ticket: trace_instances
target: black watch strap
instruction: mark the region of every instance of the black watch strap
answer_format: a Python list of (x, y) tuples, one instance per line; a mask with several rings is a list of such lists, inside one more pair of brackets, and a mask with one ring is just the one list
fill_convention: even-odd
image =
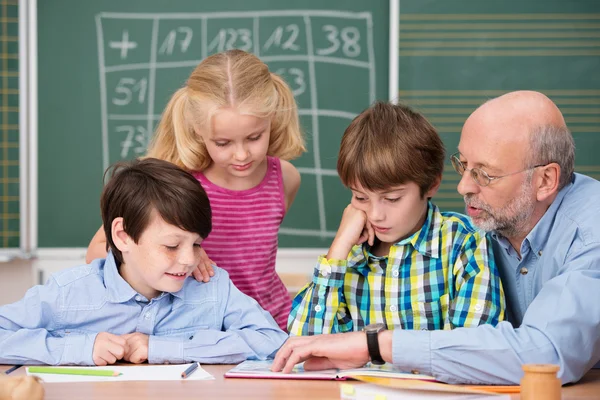
[(382, 365), (386, 362), (381, 358), (378, 336), (379, 332), (384, 329), (380, 329), (378, 330), (368, 330), (366, 331), (368, 351), (372, 363), (376, 365)]

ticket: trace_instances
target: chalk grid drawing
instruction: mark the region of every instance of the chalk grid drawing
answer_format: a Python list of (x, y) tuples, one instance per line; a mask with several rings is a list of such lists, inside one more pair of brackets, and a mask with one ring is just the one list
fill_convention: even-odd
[[(333, 237), (336, 231), (326, 229), (326, 200), (323, 177), (338, 177), (330, 156), (322, 159), (324, 132), (319, 132), (320, 118), (338, 119), (340, 126), (345, 126), (363, 109), (375, 100), (375, 66), (371, 13), (309, 10), (282, 11), (199, 13), (99, 13), (96, 18), (101, 104), (103, 169), (118, 160), (135, 158), (144, 154), (162, 111), (172, 93), (184, 84), (191, 71), (203, 58), (215, 53), (234, 48), (250, 51), (267, 63), (272, 71), (283, 76), (291, 87), (299, 107), (299, 113), (309, 137), (308, 153), (295, 162), (304, 182), (315, 179), (315, 206), (318, 211), (318, 225), (311, 229), (281, 228), (280, 233), (287, 235)], [(326, 93), (319, 93), (318, 88), (335, 81), (338, 69), (346, 78), (349, 73), (352, 79), (340, 79), (338, 87), (327, 86)], [(344, 86), (357, 85), (361, 82), (369, 82), (353, 96), (344, 95)], [(338, 89), (341, 95), (336, 99)], [(324, 166), (324, 159), (330, 165)]]

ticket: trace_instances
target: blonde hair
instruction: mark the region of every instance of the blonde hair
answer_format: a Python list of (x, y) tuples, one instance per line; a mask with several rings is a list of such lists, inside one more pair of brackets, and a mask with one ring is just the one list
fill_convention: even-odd
[(190, 171), (200, 171), (206, 169), (212, 162), (202, 139), (194, 129), (210, 130), (212, 117), (219, 109), (230, 107), (241, 113), (271, 119), (270, 141), (267, 154), (286, 160), (294, 159), (306, 151), (298, 117), (297, 105), (290, 88), (281, 77), (270, 72), (266, 64), (252, 54), (239, 50), (231, 50), (209, 56), (196, 67), (187, 81), (185, 86), (176, 91), (167, 105), (149, 148), (147, 156), (168, 161)]

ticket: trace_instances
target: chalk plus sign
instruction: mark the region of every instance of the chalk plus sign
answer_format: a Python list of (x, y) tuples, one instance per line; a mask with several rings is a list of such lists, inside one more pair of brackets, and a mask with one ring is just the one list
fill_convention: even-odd
[(129, 35), (127, 30), (124, 30), (122, 34), (122, 39), (120, 42), (114, 41), (109, 42), (109, 47), (112, 49), (119, 49), (121, 50), (120, 54), (120, 58), (124, 60), (127, 56), (128, 49), (134, 49), (138, 46), (136, 42), (129, 42)]

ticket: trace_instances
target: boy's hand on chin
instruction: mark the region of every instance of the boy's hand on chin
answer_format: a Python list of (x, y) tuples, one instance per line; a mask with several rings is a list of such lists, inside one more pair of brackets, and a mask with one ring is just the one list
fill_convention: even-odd
[(106, 332), (100, 332), (96, 337), (93, 348), (93, 361), (96, 366), (104, 366), (109, 364), (113, 364), (118, 360), (122, 359), (125, 353), (127, 344), (125, 338)]
[(120, 336), (126, 341), (125, 352), (123, 358), (123, 360), (136, 364), (139, 364), (146, 361), (148, 357), (149, 336), (138, 332), (133, 333)]
[(350, 203), (345, 209), (338, 230), (326, 257), (328, 259), (345, 259), (354, 245), (368, 242), (370, 246), (374, 244), (375, 233), (373, 228), (369, 222), (364, 211), (358, 209)]

